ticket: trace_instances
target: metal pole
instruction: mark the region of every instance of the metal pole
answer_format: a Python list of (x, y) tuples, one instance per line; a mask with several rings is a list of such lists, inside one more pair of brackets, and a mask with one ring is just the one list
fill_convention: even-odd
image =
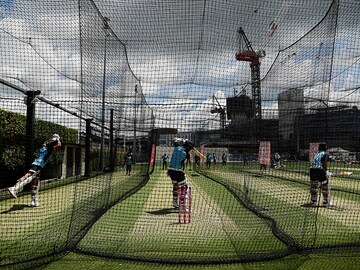
[(136, 151), (136, 113), (137, 115), (136, 109), (137, 105), (136, 100), (136, 95), (138, 92), (138, 85), (135, 85), (134, 102), (134, 131), (133, 148), (133, 153), (137, 152)]
[(113, 171), (115, 166), (114, 153), (114, 138), (113, 134), (114, 130), (113, 125), (113, 121), (114, 109), (111, 109), (110, 112), (110, 122), (109, 139), (109, 146), (110, 150), (109, 161), (109, 166), (111, 171)]
[(26, 103), (27, 107), (26, 122), (26, 131), (25, 160), (25, 164), (26, 168), (30, 167), (34, 157), (35, 145), (34, 146), (35, 132), (35, 104), (34, 100), (38, 94), (39, 96), (41, 92), (42, 91), (27, 91), (26, 94)]
[(107, 48), (107, 39), (109, 26), (108, 25), (108, 18), (104, 17), (104, 30), (105, 34), (104, 39), (104, 56), (103, 77), (103, 81), (102, 102), (102, 111), (101, 138), (101, 146), (100, 153), (99, 170), (103, 170), (104, 166), (104, 162), (105, 142), (105, 135), (104, 131), (105, 121), (105, 104), (106, 76), (106, 68)]
[(85, 171), (84, 176), (88, 177), (89, 175), (90, 177), (90, 151), (91, 143), (90, 139), (91, 135), (91, 123), (92, 119), (86, 119), (86, 125), (85, 150)]

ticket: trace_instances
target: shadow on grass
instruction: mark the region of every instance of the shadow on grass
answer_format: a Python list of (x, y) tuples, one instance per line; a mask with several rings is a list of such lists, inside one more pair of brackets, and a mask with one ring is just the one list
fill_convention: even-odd
[(164, 208), (166, 209), (161, 209), (153, 211), (148, 211), (147, 213), (154, 215), (165, 215), (169, 214), (176, 213), (179, 211), (174, 208)]
[(14, 205), (9, 209), (2, 212), (1, 213), (1, 214), (5, 214), (8, 213), (22, 210), (26, 208), (30, 208), (31, 206), (24, 204), (16, 204)]
[(326, 207), (321, 205), (309, 203), (304, 204), (300, 205), (301, 207), (310, 208), (325, 208), (331, 210), (344, 211), (345, 209), (346, 208), (342, 208), (334, 205), (328, 206)]

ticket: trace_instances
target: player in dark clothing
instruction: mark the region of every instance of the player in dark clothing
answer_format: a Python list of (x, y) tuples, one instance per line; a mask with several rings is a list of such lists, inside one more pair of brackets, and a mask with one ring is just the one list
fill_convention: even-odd
[(169, 156), (165, 153), (161, 158), (163, 163), (162, 164), (162, 168), (164, 171), (167, 167)]
[(131, 175), (132, 167), (133, 162), (134, 164), (134, 159), (132, 151), (132, 149), (130, 149), (124, 158), (124, 162), (126, 169), (126, 175)]
[(227, 162), (227, 157), (226, 153), (223, 153), (222, 158), (222, 162), (225, 167)]

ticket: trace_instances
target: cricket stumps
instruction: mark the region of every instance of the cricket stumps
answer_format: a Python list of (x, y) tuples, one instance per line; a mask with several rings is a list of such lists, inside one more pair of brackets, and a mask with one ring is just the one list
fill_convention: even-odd
[(191, 216), (192, 196), (192, 187), (183, 186), (179, 186), (178, 189), (178, 203), (179, 207), (178, 218), (178, 222), (181, 223), (191, 223)]

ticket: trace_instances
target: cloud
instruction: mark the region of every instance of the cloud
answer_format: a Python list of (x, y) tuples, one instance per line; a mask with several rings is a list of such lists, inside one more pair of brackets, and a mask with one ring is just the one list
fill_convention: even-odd
[[(359, 51), (353, 49), (359, 40), (357, 28), (360, 20), (353, 10), (356, 4), (352, 2), (341, 2), (336, 35), (337, 40), (334, 59), (330, 46), (334, 36), (333, 21), (322, 21), (332, 1), (290, 0), (275, 2), (269, 7), (261, 1), (245, 0), (240, 3), (233, 1), (207, 1), (205, 6), (203, 1), (167, 1), (160, 3), (140, 0), (132, 1), (117, 0), (108, 5), (107, 1), (95, 0), (96, 10), (90, 5), (81, 7), (87, 21), (83, 25), (83, 42), (80, 48), (80, 37), (78, 1), (52, 0), (50, 5), (44, 5), (39, 1), (6, 1), (0, 20), (0, 76), (26, 89), (39, 89), (47, 99), (57, 101), (73, 109), (79, 109), (80, 105), (74, 102), (83, 98), (85, 112), (99, 118), (102, 110), (104, 38), (102, 19), (97, 12), (110, 19), (109, 24), (114, 34), (109, 40), (107, 49), (106, 109), (115, 108), (119, 119), (123, 113), (128, 120), (134, 110), (133, 101), (134, 87), (138, 83), (142, 93), (154, 112), (158, 125), (186, 128), (213, 128), (219, 125), (218, 117), (210, 112), (214, 93), (222, 103), (234, 94), (234, 88), (238, 89), (252, 82), (249, 63), (237, 61), (234, 56), (239, 47), (237, 29), (242, 26), (254, 50), (265, 49), (267, 56), (261, 60), (261, 78), (267, 74), (261, 84), (263, 110), (276, 110), (277, 93), (292, 88), (308, 88), (320, 99), (325, 98), (325, 86), (332, 70), (333, 79), (329, 97), (333, 103), (344, 99), (349, 104), (360, 99), (356, 91), (350, 94), (345, 90), (355, 88), (359, 79)], [(270, 22), (275, 22), (278, 26), (272, 37), (268, 35)], [(321, 22), (320, 26), (308, 33), (315, 26)], [(84, 83), (82, 89), (80, 83), (82, 78)], [(322, 57), (316, 58), (320, 51)]]

